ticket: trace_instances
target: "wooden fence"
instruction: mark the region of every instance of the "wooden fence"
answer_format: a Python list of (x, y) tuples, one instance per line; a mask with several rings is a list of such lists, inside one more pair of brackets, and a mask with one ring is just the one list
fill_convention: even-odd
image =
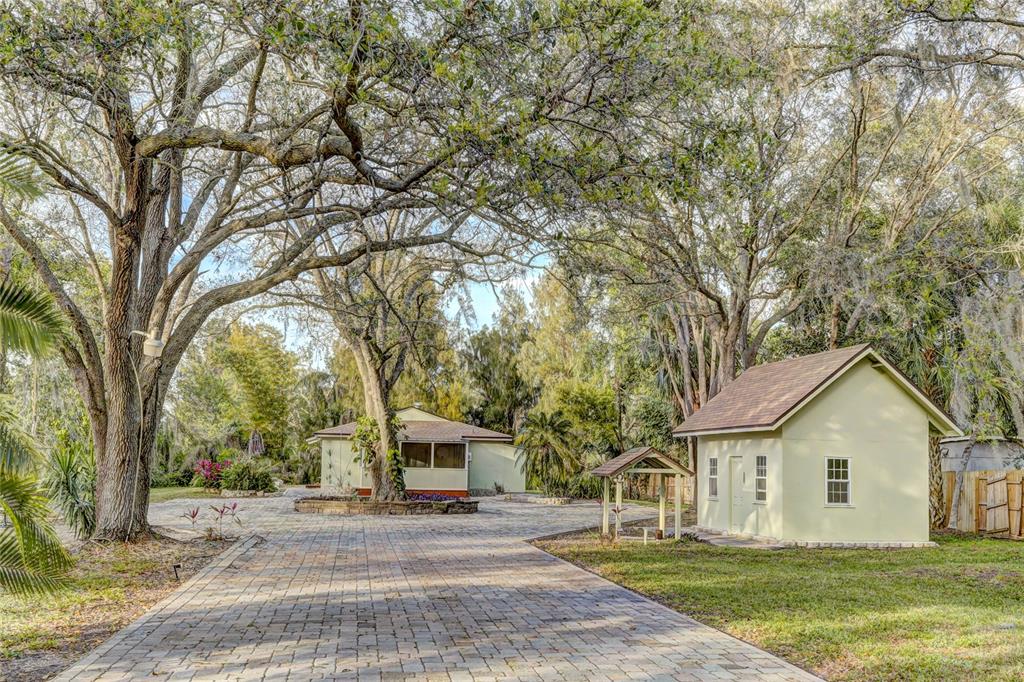
[(944, 472), (944, 488), (946, 509), (949, 527), (968, 532), (982, 532), (992, 535), (1024, 540), (1024, 521), (1022, 509), (1022, 499), (1024, 495), (1024, 470), (985, 471)]

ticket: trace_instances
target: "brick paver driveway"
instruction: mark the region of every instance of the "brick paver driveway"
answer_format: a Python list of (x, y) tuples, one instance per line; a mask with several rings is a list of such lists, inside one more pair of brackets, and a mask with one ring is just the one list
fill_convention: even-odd
[[(534, 548), (525, 539), (594, 525), (600, 514), (595, 504), (554, 507), (490, 500), (482, 501), (479, 514), (453, 517), (348, 517), (299, 514), (292, 510), (293, 498), (302, 492), (292, 489), (285, 498), (239, 501), (247, 528), (266, 538), (240, 542), (174, 594), (61, 675), (60, 680), (117, 680), (538, 679), (802, 680), (815, 678), (756, 648), (699, 623)], [(179, 515), (194, 501), (174, 501), (151, 506), (151, 522), (165, 526), (189, 526)], [(650, 510), (636, 509), (626, 513), (632, 518), (650, 515)]]

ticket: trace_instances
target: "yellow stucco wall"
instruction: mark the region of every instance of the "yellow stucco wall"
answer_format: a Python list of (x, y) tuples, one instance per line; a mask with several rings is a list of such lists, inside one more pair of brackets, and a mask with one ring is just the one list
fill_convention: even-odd
[(517, 455), (518, 451), (516, 447), (508, 443), (479, 441), (470, 442), (472, 456), (469, 475), (469, 489), (493, 489), (496, 482), (502, 486), (505, 492), (524, 492), (526, 488), (525, 476), (518, 466)]
[(347, 488), (367, 487), (369, 483), (363, 484), (363, 471), (359, 463), (355, 459), (355, 453), (350, 440), (335, 438), (324, 438), (320, 440), (321, 452), (321, 486), (326, 489), (332, 488), (338, 491)]
[(468, 473), (466, 469), (448, 469), (414, 468), (406, 467), (404, 471), (405, 487), (411, 490), (467, 490)]
[[(467, 469), (429, 469), (405, 468), (406, 487), (413, 489), (460, 490), (483, 489), (493, 489), (495, 482), (501, 484), (506, 492), (525, 492), (525, 477), (519, 469), (517, 462), (517, 449), (509, 443), (474, 441), (468, 444), (471, 458)], [(371, 486), (370, 477), (362, 469), (358, 462), (350, 440), (339, 438), (324, 438), (320, 440), (321, 454), (321, 483), (324, 488), (338, 491), (348, 488), (366, 488)]]
[[(785, 462), (784, 539), (826, 542), (928, 542), (928, 418), (926, 412), (885, 372), (872, 367), (869, 358), (859, 362), (781, 427)], [(849, 457), (851, 472), (851, 506), (840, 507), (825, 504), (825, 470), (827, 457)]]
[[(699, 478), (698, 525), (724, 531), (806, 542), (895, 543), (928, 541), (928, 414), (885, 372), (872, 367), (869, 358), (859, 362), (774, 432), (703, 436), (698, 438), (698, 466)], [(826, 458), (849, 457), (851, 470), (851, 506), (828, 506), (825, 499)], [(754, 459), (757, 454), (768, 455), (767, 501), (763, 504), (754, 504)], [(708, 459), (717, 455), (719, 464), (719, 499), (708, 499)], [(733, 497), (732, 462), (736, 463), (737, 496)]]
[[(782, 507), (778, 502), (782, 496), (783, 466), (782, 443), (777, 434), (748, 433), (735, 436), (724, 435), (700, 437), (698, 445), (699, 498), (698, 511), (698, 525), (729, 532), (778, 538), (782, 531)], [(755, 501), (755, 461), (757, 455), (766, 455), (768, 468), (767, 487), (767, 500), (763, 503)], [(708, 498), (709, 461), (713, 456), (718, 458), (718, 498)], [(735, 473), (738, 485), (735, 496), (731, 479)]]

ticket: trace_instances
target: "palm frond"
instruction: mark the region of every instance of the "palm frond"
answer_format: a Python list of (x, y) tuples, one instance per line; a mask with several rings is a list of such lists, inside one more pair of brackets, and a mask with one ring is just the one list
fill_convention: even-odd
[(19, 593), (51, 592), (61, 586), (71, 560), (47, 520), (48, 507), (35, 479), (29, 476), (1, 475), (0, 480), (0, 510), (7, 516), (10, 526), (0, 530), (0, 588)]
[(24, 473), (35, 468), (40, 456), (36, 442), (31, 436), (21, 428), (16, 410), (9, 396), (0, 394), (0, 475)]
[(0, 154), (0, 193), (9, 192), (26, 199), (34, 199), (42, 194), (32, 165), (23, 159), (9, 154)]
[(16, 533), (11, 528), (0, 530), (0, 589), (19, 594), (43, 594), (55, 592), (66, 584), (65, 569), (51, 565), (35, 566), (27, 564), (22, 555)]
[(9, 348), (40, 356), (57, 342), (63, 333), (63, 323), (61, 315), (49, 296), (32, 290), (12, 282), (0, 283), (0, 336)]

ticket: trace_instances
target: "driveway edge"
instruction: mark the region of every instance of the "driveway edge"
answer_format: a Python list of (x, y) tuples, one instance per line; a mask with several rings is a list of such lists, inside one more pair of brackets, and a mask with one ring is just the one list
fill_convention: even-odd
[(139, 628), (146, 625), (155, 615), (171, 605), (176, 601), (190, 595), (196, 587), (209, 583), (232, 564), (239, 556), (262, 541), (262, 536), (251, 534), (239, 539), (198, 572), (182, 584), (169, 595), (155, 604), (138, 618), (116, 632), (109, 638), (86, 654), (56, 676), (50, 678), (51, 682), (69, 682), (84, 673), (88, 672), (88, 668), (104, 654), (120, 643)]
[(781, 656), (714, 626), (703, 622), (685, 612), (675, 609), (651, 596), (609, 579), (587, 566), (575, 563), (551, 553), (535, 543), (571, 535), (587, 531), (568, 532), (526, 539), (525, 543), (557, 561), (574, 567), (645, 600), (657, 608), (688, 619), (700, 625), (716, 631), (727, 637), (751, 647), (758, 651), (774, 658), (797, 673), (807, 676), (812, 680), (824, 682), (824, 678), (785, 659)]

